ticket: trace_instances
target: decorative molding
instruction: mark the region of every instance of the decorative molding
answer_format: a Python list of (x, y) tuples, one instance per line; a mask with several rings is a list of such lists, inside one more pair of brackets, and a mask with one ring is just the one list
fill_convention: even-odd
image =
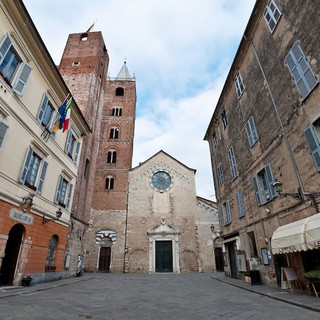
[(31, 143), (36, 152), (37, 153), (42, 157), (40, 158), (44, 158), (48, 156), (49, 154), (49, 153), (44, 147), (40, 145), (40, 143), (35, 140), (32, 140)]
[(116, 232), (113, 231), (108, 229), (104, 229), (106, 230), (102, 230), (96, 233), (96, 246), (100, 246), (100, 243), (103, 238), (108, 237), (112, 240), (112, 244), (115, 245), (116, 245)]

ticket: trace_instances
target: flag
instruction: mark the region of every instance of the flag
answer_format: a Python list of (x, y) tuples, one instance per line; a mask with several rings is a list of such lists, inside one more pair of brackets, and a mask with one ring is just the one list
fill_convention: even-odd
[(68, 95), (62, 104), (59, 108), (55, 118), (55, 124), (53, 130), (55, 132), (61, 129), (62, 129), (63, 124), (65, 117), (67, 103), (67, 99), (69, 95)]
[(85, 33), (88, 33), (93, 29), (95, 22), (94, 22)]
[(63, 132), (65, 132), (68, 128), (69, 122), (71, 111), (72, 98), (71, 97), (66, 108), (65, 119), (63, 125)]

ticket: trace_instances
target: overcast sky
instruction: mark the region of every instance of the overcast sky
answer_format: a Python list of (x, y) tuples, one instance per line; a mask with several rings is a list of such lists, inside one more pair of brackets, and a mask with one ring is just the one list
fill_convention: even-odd
[(133, 167), (146, 160), (161, 149), (189, 167), (197, 170), (196, 177), (197, 195), (215, 201), (208, 143), (203, 139), (224, 83), (255, 2), (255, 0), (87, 0), (23, 0), (24, 3), (55, 63), (59, 65), (68, 34), (84, 32), (95, 22), (93, 30), (102, 32), (110, 60), (109, 73), (111, 77), (116, 77), (126, 59), (128, 68), (131, 75), (135, 74), (137, 91), (137, 115), (135, 133)]

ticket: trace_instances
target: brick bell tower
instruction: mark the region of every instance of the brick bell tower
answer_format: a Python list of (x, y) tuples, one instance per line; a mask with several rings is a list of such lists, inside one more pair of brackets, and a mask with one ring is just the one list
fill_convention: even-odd
[(104, 104), (102, 116), (98, 157), (94, 185), (94, 189), (91, 214), (92, 224), (89, 228), (86, 239), (86, 253), (88, 254), (85, 266), (88, 271), (101, 271), (124, 272), (124, 266), (125, 238), (126, 226), (129, 170), (132, 166), (133, 146), (136, 105), (136, 85), (135, 78), (130, 75), (125, 61), (117, 77), (113, 79), (108, 77), (105, 85)]
[[(100, 128), (101, 120), (104, 104), (104, 93), (106, 82), (109, 59), (101, 32), (84, 33), (70, 34), (68, 38), (62, 58), (59, 66), (59, 70), (90, 127), (92, 133), (85, 138), (81, 147), (81, 154), (79, 158), (79, 165), (77, 182), (75, 186), (71, 214), (71, 224), (66, 252), (65, 275), (75, 275), (78, 261), (84, 254), (84, 237), (85, 233), (88, 228), (91, 215), (91, 207), (94, 189), (95, 178), (94, 178), (97, 165), (100, 135)], [(73, 132), (76, 136), (78, 132)]]

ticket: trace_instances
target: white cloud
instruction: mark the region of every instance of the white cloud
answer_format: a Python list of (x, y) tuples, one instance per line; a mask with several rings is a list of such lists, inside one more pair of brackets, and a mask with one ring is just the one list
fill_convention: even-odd
[(68, 34), (83, 32), (97, 19), (94, 30), (102, 32), (110, 58), (109, 71), (111, 76), (116, 76), (122, 65), (125, 57), (131, 74), (136, 73), (137, 89), (137, 116), (134, 149), (134, 164), (145, 160), (161, 149), (167, 152), (186, 165), (197, 170), (196, 178), (198, 194), (206, 198), (214, 193), (212, 181), (209, 148), (203, 138), (210, 120), (225, 78), (253, 7), (255, 0), (119, 0), (97, 0), (93, 1), (81, 0), (23, 0), (54, 60), (58, 64), (62, 55)]

